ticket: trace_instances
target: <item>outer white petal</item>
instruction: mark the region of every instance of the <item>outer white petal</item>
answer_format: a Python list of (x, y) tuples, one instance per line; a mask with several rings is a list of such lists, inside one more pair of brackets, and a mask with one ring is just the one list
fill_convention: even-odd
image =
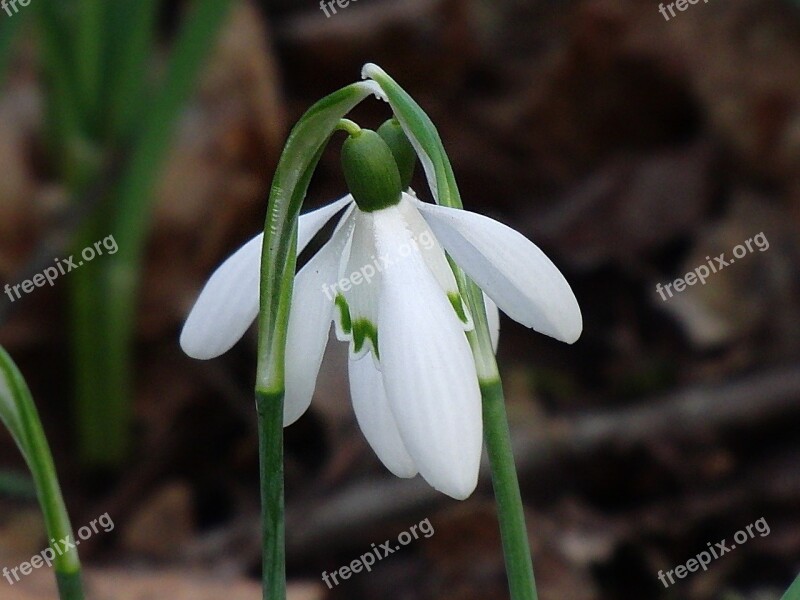
[[(482, 446), (482, 424), (481, 401), (474, 361), (461, 322), (419, 252), (412, 252), (406, 257), (396, 260), (383, 274), (380, 299), (379, 330), (380, 362), (388, 399), (403, 442), (423, 477), (435, 488), (457, 499), (468, 497), (476, 487)], [(394, 256), (403, 244), (409, 243), (411, 234), (397, 208), (375, 212), (376, 237), (381, 255)]]
[(367, 440), (383, 464), (396, 476), (407, 478), (415, 476), (418, 472), (413, 460), (404, 446), (390, 408), (384, 387), (381, 372), (376, 368), (373, 360), (368, 357), (349, 360), (349, 374), (352, 402), (358, 423)]
[(539, 248), (515, 230), (492, 219), (472, 212), (418, 202), (417, 205), (439, 240), (456, 262), (498, 306), (507, 315), (522, 324), (567, 343), (574, 343), (582, 332), (582, 317), (578, 303), (568, 283), (558, 269)]
[(466, 332), (472, 330), (474, 326), (468, 307), (462, 300), (453, 272), (442, 247), (417, 208), (418, 200), (404, 192), (398, 207), (413, 237), (413, 243), (422, 255), (428, 267), (453, 305), (458, 307), (460, 312), (464, 317), (462, 326)]
[[(260, 263), (263, 241), (263, 232), (254, 237), (221, 264), (208, 280), (190, 313), (181, 334), (180, 342), (185, 354), (197, 359), (210, 359), (225, 353), (242, 337), (257, 315), (259, 302)], [(334, 214), (353, 201), (349, 195), (321, 208), (300, 216), (298, 226), (298, 253), (302, 251), (308, 243)]]
[(500, 332), (500, 317), (498, 308), (494, 301), (483, 292), (483, 297), (492, 347), (494, 352), (496, 353), (498, 348)]
[(201, 292), (184, 325), (180, 339), (181, 347), (187, 355), (197, 359), (209, 359), (221, 355), (232, 347), (243, 335), (258, 313), (260, 264), (263, 233), (253, 238), (222, 263), (212, 275)]
[(313, 211), (300, 215), (298, 222), (298, 254), (305, 248), (310, 241), (336, 213), (353, 201), (352, 195), (348, 195), (340, 199)]
[(349, 212), (342, 220), (331, 238), (298, 273), (295, 278), (287, 334), (285, 374), (284, 426), (291, 424), (304, 414), (311, 402), (329, 333), (334, 307), (334, 294), (331, 287), (337, 281), (344, 252), (352, 232), (353, 220)]

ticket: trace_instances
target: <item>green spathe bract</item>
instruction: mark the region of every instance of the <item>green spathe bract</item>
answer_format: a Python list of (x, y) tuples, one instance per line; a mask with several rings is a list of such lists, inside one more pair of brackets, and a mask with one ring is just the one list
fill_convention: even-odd
[(363, 129), (348, 136), (341, 148), (341, 160), (344, 177), (351, 194), (360, 210), (368, 213), (399, 204), (402, 190), (400, 175), (392, 151), (380, 135), (372, 130)]
[[(35, 406), (27, 384), (13, 361), (4, 349), (0, 346), (0, 419), (10, 432), (26, 461), (33, 477), (37, 494), (44, 516), (48, 537), (60, 540), (74, 537), (58, 481), (51, 453)], [(76, 547), (56, 556), (53, 562), (60, 598), (64, 600), (83, 600), (84, 596), (81, 580), (81, 570)]]

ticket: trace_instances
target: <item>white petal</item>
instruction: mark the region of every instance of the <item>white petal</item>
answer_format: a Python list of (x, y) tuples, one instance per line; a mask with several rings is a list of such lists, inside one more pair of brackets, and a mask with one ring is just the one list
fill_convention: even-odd
[(185, 323), (180, 338), (181, 347), (187, 355), (197, 359), (209, 359), (220, 355), (227, 351), (242, 337), (257, 315), (259, 298), (260, 259), (263, 237), (263, 233), (253, 238), (222, 263), (212, 275), (202, 290)]
[(350, 194), (340, 199), (313, 211), (300, 215), (298, 222), (298, 254), (305, 248), (310, 241), (335, 214), (354, 200)]
[(398, 206), (413, 237), (413, 243), (422, 255), (426, 264), (447, 296), (451, 303), (458, 311), (459, 316), (463, 315), (463, 329), (468, 332), (474, 328), (470, 313), (466, 304), (462, 300), (455, 277), (442, 247), (431, 230), (429, 226), (416, 207), (418, 200), (407, 193), (403, 193), (402, 199)]
[(498, 306), (507, 315), (522, 324), (567, 343), (576, 342), (582, 330), (581, 311), (571, 288), (561, 273), (539, 248), (519, 233), (507, 226), (477, 213), (418, 202), (417, 205), (438, 239), (456, 262)]
[(285, 372), (284, 426), (291, 424), (304, 414), (311, 402), (329, 333), (334, 307), (334, 296), (331, 287), (337, 280), (344, 251), (352, 232), (353, 220), (348, 211), (330, 239), (295, 276), (287, 334)]
[(417, 469), (402, 441), (389, 405), (383, 383), (381, 372), (376, 368), (373, 360), (369, 356), (359, 359), (349, 359), (349, 374), (352, 402), (357, 420), (365, 437), (383, 464), (396, 476), (406, 478), (417, 475)]
[(500, 319), (498, 307), (493, 300), (483, 293), (483, 297), (492, 347), (494, 352), (496, 353), (498, 348), (500, 331)]
[[(383, 275), (380, 299), (379, 332), (380, 359), (387, 397), (404, 444), (423, 477), (435, 488), (457, 499), (468, 497), (476, 486), (482, 445), (482, 421), (480, 393), (473, 358), (461, 322), (419, 253), (415, 251), (394, 263)], [(410, 243), (411, 235), (396, 207), (375, 212), (376, 239), (382, 255), (394, 257), (403, 244)]]
[[(190, 313), (181, 334), (180, 342), (185, 354), (197, 359), (210, 359), (225, 353), (242, 337), (257, 315), (259, 303), (260, 266), (263, 240), (263, 232), (254, 237), (221, 264), (208, 280)], [(321, 208), (300, 216), (298, 226), (298, 254), (307, 244), (334, 214), (353, 201), (349, 195)]]

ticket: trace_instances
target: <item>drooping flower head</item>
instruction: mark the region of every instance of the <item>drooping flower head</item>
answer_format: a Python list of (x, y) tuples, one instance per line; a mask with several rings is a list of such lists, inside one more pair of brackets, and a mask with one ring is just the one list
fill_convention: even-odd
[[(341, 212), (330, 240), (295, 274), (286, 341), (284, 426), (295, 422), (310, 406), (332, 321), (338, 339), (348, 343), (350, 392), (357, 422), (380, 460), (395, 475), (408, 478), (420, 474), (435, 488), (459, 500), (468, 497), (476, 486), (482, 446), (480, 374), (467, 336), (475, 323), (447, 256), (481, 288), (493, 346), (499, 334), (498, 308), (519, 323), (570, 344), (579, 337), (582, 327), (580, 309), (567, 281), (549, 259), (529, 240), (504, 224), (473, 212), (422, 202), (409, 187), (417, 155), (430, 176), (430, 158), (415, 147), (402, 123), (392, 118), (374, 132), (348, 121), (341, 126), (349, 134), (342, 147), (342, 166), (350, 195), (299, 218), (296, 249), (299, 254), (328, 221)], [(188, 318), (180, 338), (185, 353), (206, 360), (226, 352), (244, 333), (258, 314), (260, 264), (263, 237), (260, 233), (225, 261), (208, 280)]]

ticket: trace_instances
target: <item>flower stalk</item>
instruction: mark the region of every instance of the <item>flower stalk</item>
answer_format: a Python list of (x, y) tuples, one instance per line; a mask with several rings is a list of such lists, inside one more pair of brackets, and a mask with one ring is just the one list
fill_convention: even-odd
[(505, 407), (505, 401), (501, 382), (499, 378), (494, 381), (481, 383), (483, 406), (484, 438), (491, 467), (493, 487), (497, 503), (498, 514), (511, 598), (515, 600), (537, 600), (537, 595), (524, 512), (511, 442), (510, 432)]

